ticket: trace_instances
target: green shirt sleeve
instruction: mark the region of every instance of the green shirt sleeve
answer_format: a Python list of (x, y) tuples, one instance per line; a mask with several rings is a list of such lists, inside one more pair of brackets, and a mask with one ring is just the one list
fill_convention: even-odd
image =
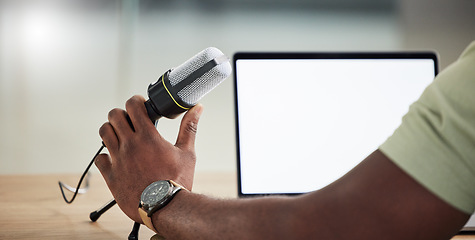
[(419, 99), (411, 105), (407, 114), (403, 117), (401, 125), (395, 131), (379, 148), (388, 157), (403, 170), (437, 196), (456, 208), (468, 214), (472, 214), (475, 209), (475, 40), (464, 52), (459, 59), (436, 77), (432, 84), (428, 86)]

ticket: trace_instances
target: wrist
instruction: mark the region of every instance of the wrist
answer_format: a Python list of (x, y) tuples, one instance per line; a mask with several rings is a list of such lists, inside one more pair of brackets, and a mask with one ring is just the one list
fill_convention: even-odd
[(189, 191), (183, 187), (172, 180), (160, 180), (153, 183), (146, 187), (141, 194), (138, 212), (144, 224), (150, 229), (159, 234), (159, 232), (153, 223), (153, 216), (157, 212), (166, 207), (175, 197), (180, 192)]
[(181, 234), (184, 224), (187, 226), (190, 224), (185, 222), (187, 222), (194, 207), (195, 201), (192, 206), (190, 203), (190, 199), (195, 195), (189, 191), (180, 191), (167, 206), (157, 211), (151, 216), (153, 227), (157, 230), (159, 235), (168, 237), (176, 237), (177, 234)]

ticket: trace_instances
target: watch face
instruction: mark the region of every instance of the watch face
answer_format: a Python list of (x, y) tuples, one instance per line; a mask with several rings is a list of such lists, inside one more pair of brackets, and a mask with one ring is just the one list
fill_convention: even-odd
[(170, 191), (171, 187), (168, 181), (157, 181), (148, 186), (143, 192), (141, 196), (141, 200), (144, 206), (148, 206), (150, 207), (156, 204), (166, 197)]

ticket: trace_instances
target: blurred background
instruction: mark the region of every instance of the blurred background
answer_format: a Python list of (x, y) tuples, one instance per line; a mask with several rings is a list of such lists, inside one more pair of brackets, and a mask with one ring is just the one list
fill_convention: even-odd
[[(206, 47), (216, 46), (231, 58), (236, 51), (386, 51), (431, 50), (439, 53), (441, 70), (455, 60), (467, 45), (475, 39), (475, 0), (279, 0), (92, 0), (0, 0), (0, 174), (81, 173), (102, 143), (97, 130), (107, 119), (107, 112), (114, 107), (124, 108), (125, 101), (134, 94), (146, 95), (147, 86), (170, 68), (177, 66)], [(236, 170), (233, 89), (231, 77), (202, 100), (205, 110), (200, 122), (197, 140), (197, 172), (232, 172)], [(174, 143), (180, 120), (161, 119), (158, 130), (170, 141)], [(286, 113), (276, 113), (276, 120), (285, 124)]]

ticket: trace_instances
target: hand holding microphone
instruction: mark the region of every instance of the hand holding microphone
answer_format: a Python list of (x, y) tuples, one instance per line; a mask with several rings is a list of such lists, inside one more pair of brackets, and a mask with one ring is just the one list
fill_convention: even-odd
[[(115, 109), (109, 113), (109, 121), (101, 127), (100, 134), (109, 151), (110, 156), (103, 154), (97, 157), (96, 164), (103, 175), (111, 191), (122, 210), (134, 220), (140, 221), (137, 215), (137, 204), (141, 191), (152, 182), (161, 179), (173, 179), (190, 189), (193, 179), (195, 159), (194, 146), (194, 137), (198, 120), (201, 113), (201, 107), (194, 109), (183, 117), (176, 144), (173, 145), (163, 139), (147, 118), (155, 121), (161, 117), (174, 118), (197, 104), (200, 99), (223, 81), (231, 72), (231, 66), (228, 59), (217, 48), (207, 48), (196, 55), (181, 65), (165, 73), (154, 83), (149, 86), (148, 91), (149, 98), (146, 102), (142, 97), (136, 96), (127, 101), (126, 106), (127, 111)], [(129, 116), (134, 129), (128, 127), (127, 116)], [(124, 189), (135, 188), (133, 193), (124, 191)]]
[[(109, 115), (109, 122), (101, 127), (100, 134), (111, 155), (101, 154), (96, 159), (96, 164), (103, 175), (111, 191), (124, 212), (136, 221), (141, 221), (137, 214), (138, 194), (152, 181), (162, 178), (174, 179), (191, 189), (194, 170), (194, 134), (201, 110), (200, 106), (184, 116), (176, 144), (172, 145), (163, 139), (150, 121), (154, 122), (161, 117), (174, 118), (196, 105), (201, 98), (212, 90), (231, 74), (231, 66), (228, 59), (220, 50), (211, 47), (204, 50), (177, 67), (166, 72), (154, 83), (148, 87), (148, 100), (136, 96), (130, 99), (126, 105), (127, 112), (117, 109), (112, 110)], [(94, 220), (98, 218), (103, 211), (99, 210)], [(113, 200), (107, 207), (114, 205)], [(65, 198), (68, 203), (73, 201)]]
[[(231, 74), (231, 67), (228, 59), (217, 48), (207, 48), (176, 68), (168, 71), (148, 88), (149, 99), (145, 103), (145, 107), (140, 107), (140, 102), (144, 101), (137, 96), (130, 99), (126, 105), (127, 112), (115, 109), (109, 113), (109, 121), (101, 127), (100, 134), (111, 155), (101, 154), (96, 159), (96, 163), (115, 199), (123, 211), (132, 219), (141, 222), (136, 206), (142, 190), (151, 183), (160, 179), (172, 179), (191, 190), (195, 164), (194, 141), (196, 128), (201, 111), (201, 107), (186, 114), (182, 121), (177, 141), (174, 146), (162, 138), (158, 132), (152, 130), (150, 122), (144, 122), (145, 108), (149, 119), (154, 121), (163, 116), (173, 118), (192, 107), (206, 94)], [(128, 122), (132, 124), (132, 128), (126, 126)], [(131, 121), (126, 120), (128, 115)], [(127, 193), (122, 189), (128, 189)]]

